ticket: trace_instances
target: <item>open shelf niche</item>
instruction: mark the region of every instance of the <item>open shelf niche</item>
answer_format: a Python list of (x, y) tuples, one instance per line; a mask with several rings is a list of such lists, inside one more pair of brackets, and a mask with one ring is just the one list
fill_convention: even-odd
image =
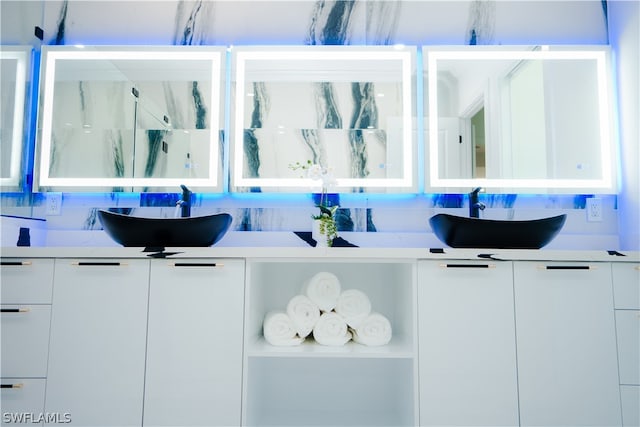
[[(417, 423), (417, 406), (416, 281), (416, 266), (414, 261), (382, 260), (287, 260), (251, 260), (247, 265), (247, 283), (245, 306), (245, 358), (243, 425), (325, 425), (338, 423), (342, 425), (381, 425), (408, 426)], [(373, 311), (382, 314), (389, 319), (393, 332), (391, 342), (385, 346), (370, 347), (350, 341), (343, 346), (323, 346), (308, 338), (302, 345), (287, 347), (273, 346), (266, 342), (262, 333), (262, 324), (265, 314), (272, 310), (285, 310), (289, 300), (301, 292), (306, 281), (317, 273), (325, 271), (337, 275), (343, 290), (359, 289), (369, 297)]]

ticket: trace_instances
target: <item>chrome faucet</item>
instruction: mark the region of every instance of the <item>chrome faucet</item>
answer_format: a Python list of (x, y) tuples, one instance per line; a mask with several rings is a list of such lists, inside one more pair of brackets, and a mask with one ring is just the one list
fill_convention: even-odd
[(193, 194), (185, 185), (181, 185), (182, 193), (182, 198), (178, 201), (176, 205), (181, 207), (181, 217), (185, 218), (186, 217), (190, 217), (191, 213), (191, 201)]
[(473, 191), (469, 193), (469, 217), (474, 218), (479, 218), (480, 210), (484, 210), (486, 206), (483, 203), (479, 202), (479, 193), (484, 190), (480, 187), (476, 187)]

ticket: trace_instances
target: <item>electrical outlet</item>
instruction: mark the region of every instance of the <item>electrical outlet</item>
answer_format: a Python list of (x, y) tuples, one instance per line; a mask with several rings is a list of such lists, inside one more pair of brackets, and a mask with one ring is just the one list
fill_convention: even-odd
[(61, 215), (62, 193), (60, 192), (50, 192), (46, 194), (46, 207), (45, 205), (46, 210), (45, 215), (50, 216)]
[(587, 221), (592, 222), (600, 222), (603, 220), (603, 216), (602, 199), (600, 198), (586, 198), (586, 205)]

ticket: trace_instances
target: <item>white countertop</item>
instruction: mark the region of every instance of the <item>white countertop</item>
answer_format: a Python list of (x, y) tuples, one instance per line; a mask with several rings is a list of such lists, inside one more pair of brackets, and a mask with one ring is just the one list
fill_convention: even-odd
[[(626, 256), (611, 255), (606, 251), (530, 250), (472, 249), (460, 249), (444, 248), (442, 253), (433, 253), (427, 248), (324, 248), (302, 247), (214, 247), (205, 248), (166, 248), (164, 252), (178, 252), (166, 258), (240, 258), (263, 259), (338, 259), (345, 260), (382, 259), (401, 260), (431, 259), (466, 260), (483, 260), (490, 256), (494, 260), (572, 261), (612, 262), (640, 262), (640, 252), (618, 252)], [(142, 248), (106, 247), (1, 247), (0, 256), (15, 258), (150, 258), (150, 253), (144, 252)]]

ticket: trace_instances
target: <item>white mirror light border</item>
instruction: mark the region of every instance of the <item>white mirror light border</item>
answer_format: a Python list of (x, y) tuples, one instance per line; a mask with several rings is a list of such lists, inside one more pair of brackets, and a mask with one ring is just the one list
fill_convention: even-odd
[[(336, 183), (331, 187), (335, 189), (356, 187), (377, 188), (400, 188), (409, 189), (414, 188), (414, 159), (412, 127), (413, 105), (412, 100), (414, 89), (412, 82), (415, 71), (415, 47), (400, 46), (312, 46), (279, 48), (247, 47), (231, 48), (235, 70), (235, 82), (236, 94), (243, 94), (247, 73), (247, 62), (259, 60), (276, 61), (337, 61), (344, 61), (345, 65), (344, 71), (349, 72), (349, 63), (355, 61), (366, 61), (370, 62), (395, 61), (399, 63), (401, 72), (402, 96), (402, 178), (336, 178)], [(233, 129), (233, 187), (308, 188), (315, 186), (318, 182), (305, 178), (244, 178), (243, 137), (245, 105), (243, 96), (236, 96)]]
[[(219, 145), (221, 96), (224, 92), (222, 77), (226, 56), (226, 47), (212, 46), (127, 47), (123, 46), (46, 46), (42, 48), (41, 91), (41, 109), (38, 121), (41, 128), (38, 153), (39, 175), (35, 181), (41, 187), (134, 187), (155, 186), (177, 187), (182, 184), (195, 187), (203, 187), (220, 190), (222, 186), (218, 179)], [(51, 148), (53, 105), (56, 64), (57, 60), (174, 60), (178, 61), (203, 60), (211, 61), (211, 112), (208, 116), (210, 133), (209, 169), (207, 178), (62, 178), (49, 176)]]
[[(423, 48), (423, 59), (428, 75), (428, 100), (429, 134), (427, 143), (429, 148), (428, 174), (425, 186), (436, 191), (440, 188), (471, 188), (475, 187), (525, 190), (538, 189), (558, 189), (607, 193), (617, 192), (614, 166), (615, 150), (611, 113), (612, 107), (610, 96), (611, 83), (607, 67), (610, 67), (610, 52), (607, 46), (554, 47), (542, 46), (540, 50), (512, 50), (508, 47), (501, 46), (496, 50), (486, 46), (478, 51), (477, 46), (451, 47), (424, 47)], [(438, 162), (438, 81), (437, 76), (438, 60), (463, 59), (475, 60), (492, 59), (523, 60), (532, 59), (536, 60), (553, 59), (584, 59), (595, 60), (597, 69), (600, 127), (600, 151), (602, 176), (598, 179), (507, 179), (485, 178), (453, 179), (439, 177)]]
[(13, 105), (13, 116), (11, 142), (10, 171), (8, 177), (0, 178), (0, 185), (4, 187), (17, 187), (20, 183), (21, 175), (20, 177), (21, 168), (23, 139), (24, 135), (24, 120), (26, 89), (27, 72), (32, 50), (32, 46), (2, 46), (0, 50), (0, 60), (15, 60), (16, 64), (15, 75), (16, 78), (15, 97)]

